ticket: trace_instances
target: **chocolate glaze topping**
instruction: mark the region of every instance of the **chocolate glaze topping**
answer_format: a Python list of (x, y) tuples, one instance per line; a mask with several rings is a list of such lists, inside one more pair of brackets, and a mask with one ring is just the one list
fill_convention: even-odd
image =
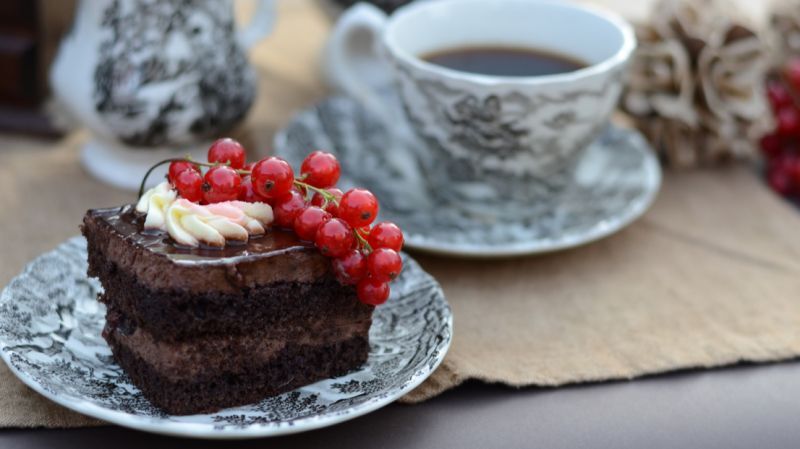
[(86, 212), (82, 229), (91, 250), (104, 254), (105, 262), (113, 264), (113, 269), (123, 270), (151, 289), (172, 289), (195, 292), (219, 292), (236, 293), (246, 289), (278, 282), (317, 282), (323, 279), (333, 279), (329, 259), (323, 256), (312, 243), (299, 240), (294, 233), (269, 228), (265, 235), (251, 237), (247, 242), (227, 245), (223, 248), (191, 248), (176, 244), (165, 231), (143, 231), (144, 214), (138, 213), (132, 205), (107, 209), (96, 209)]
[(310, 242), (300, 240), (294, 233), (277, 229), (268, 229), (266, 234), (259, 236), (251, 236), (247, 242), (230, 242), (224, 248), (199, 247), (195, 248), (179, 245), (166, 232), (158, 230), (143, 230), (145, 215), (136, 211), (133, 204), (119, 207), (92, 210), (93, 214), (110, 224), (117, 235), (156, 254), (163, 254), (176, 263), (181, 264), (207, 263), (228, 265), (246, 261), (285, 254), (289, 252), (313, 249), (314, 245)]

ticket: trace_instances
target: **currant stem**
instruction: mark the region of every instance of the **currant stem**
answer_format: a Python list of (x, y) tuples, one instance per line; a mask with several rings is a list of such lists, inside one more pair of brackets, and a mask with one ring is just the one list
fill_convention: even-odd
[[(192, 158), (187, 156), (184, 160), (192, 163), (198, 165), (211, 168), (219, 166), (230, 166), (230, 160), (223, 163), (218, 162), (212, 163), (197, 161), (193, 160)], [(240, 169), (234, 169), (238, 174), (243, 175), (250, 175), (252, 171)]]
[(338, 206), (338, 201), (336, 197), (325, 189), (321, 189), (296, 179), (294, 181), (294, 185), (316, 193), (320, 194), (326, 202), (332, 202)]
[(372, 248), (371, 246), (365, 238), (355, 229), (353, 229), (353, 231), (357, 239), (363, 248), (367, 253), (368, 254), (372, 252)]
[[(319, 188), (306, 183), (300, 180), (294, 179), (294, 185), (319, 194), (323, 197), (325, 204), (332, 201), (338, 208), (339, 201), (336, 196), (324, 189)], [(371, 246), (367, 241), (358, 231), (357, 229), (352, 229), (353, 232), (361, 247), (369, 254), (372, 250)]]
[[(189, 162), (196, 165), (212, 168), (219, 166), (230, 166), (230, 160), (224, 163), (214, 162), (216, 163), (211, 163), (193, 160), (191, 157), (187, 156), (182, 158), (172, 158), (163, 160), (158, 162), (149, 168), (142, 179), (138, 193), (138, 199), (143, 195), (146, 182), (151, 173), (158, 167), (167, 163), (178, 162)], [(240, 175), (250, 175), (251, 171), (239, 169), (234, 170)]]
[(190, 162), (194, 162), (189, 159), (185, 158), (170, 158), (157, 162), (155, 165), (151, 166), (145, 174), (141, 182), (137, 198), (141, 198), (144, 192), (145, 185), (147, 180), (149, 176), (153, 171), (153, 170), (162, 165), (169, 163), (189, 160)]

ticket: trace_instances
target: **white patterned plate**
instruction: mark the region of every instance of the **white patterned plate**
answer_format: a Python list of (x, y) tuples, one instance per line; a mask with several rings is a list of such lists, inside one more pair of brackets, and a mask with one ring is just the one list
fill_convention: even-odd
[(386, 304), (376, 309), (370, 335), (370, 351), (367, 363), (357, 371), (342, 377), (329, 379), (251, 405), (228, 409), (212, 414), (185, 416), (170, 416), (153, 407), (114, 362), (109, 349), (100, 334), (104, 324), (105, 308), (95, 299), (100, 288), (96, 280), (87, 278), (86, 247), (83, 237), (76, 237), (36, 259), (4, 289), (0, 298), (0, 354), (14, 373), (31, 388), (55, 402), (78, 412), (123, 426), (146, 431), (181, 436), (213, 438), (249, 438), (301, 432), (342, 422), (373, 411), (396, 400), (426, 379), (442, 361), (451, 341), (453, 321), (449, 307), (437, 282), (412, 259), (405, 256), (403, 273), (392, 285), (392, 296)]
[(380, 219), (395, 221), (403, 229), (408, 247), (429, 252), (470, 257), (501, 257), (548, 252), (581, 245), (607, 236), (625, 227), (643, 214), (652, 203), (660, 187), (661, 175), (659, 163), (643, 137), (638, 132), (611, 125), (587, 150), (580, 162), (571, 183), (561, 195), (551, 198), (547, 204), (532, 205), (537, 211), (532, 218), (516, 220), (499, 220), (486, 216), (476, 216), (432, 199), (409, 156), (415, 150), (403, 147), (410, 144), (393, 143), (383, 125), (352, 100), (342, 97), (332, 97), (311, 108), (300, 113), (275, 138), (275, 152), (297, 167), (311, 149), (324, 149), (337, 155), (342, 165), (341, 187), (361, 186), (372, 190), (381, 201)]

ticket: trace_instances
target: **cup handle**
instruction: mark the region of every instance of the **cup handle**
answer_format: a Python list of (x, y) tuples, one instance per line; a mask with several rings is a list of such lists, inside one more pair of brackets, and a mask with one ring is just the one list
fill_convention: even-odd
[(249, 22), (245, 27), (238, 30), (236, 36), (238, 42), (244, 49), (249, 50), (256, 44), (270, 33), (274, 24), (274, 0), (257, 0), (256, 9)]
[[(420, 164), (425, 157), (413, 137), (413, 132), (404, 116), (394, 89), (394, 78), (386, 58), (381, 38), (389, 17), (375, 6), (367, 3), (359, 3), (343, 13), (336, 24), (328, 41), (323, 62), (323, 69), (329, 85), (349, 96), (362, 105), (370, 115), (384, 124), (389, 137), (402, 148), (406, 148), (411, 151), (387, 151), (385, 162), (404, 178), (405, 185), (420, 186), (425, 185)], [(423, 188), (404, 191), (404, 196), (408, 204), (419, 204), (427, 199)]]
[(356, 100), (371, 113), (386, 123), (391, 123), (396, 107), (386, 104), (386, 95), (380, 92), (390, 88), (393, 82), (382, 52), (381, 38), (388, 18), (386, 14), (376, 7), (367, 3), (360, 3), (345, 11), (338, 20), (327, 43), (323, 65), (323, 69), (328, 82), (331, 86)]

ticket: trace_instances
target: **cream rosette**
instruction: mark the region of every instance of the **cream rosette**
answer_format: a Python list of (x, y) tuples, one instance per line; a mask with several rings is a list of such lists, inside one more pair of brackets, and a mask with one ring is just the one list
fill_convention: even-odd
[(264, 234), (273, 220), (273, 212), (269, 205), (259, 202), (253, 203), (238, 201), (231, 201), (206, 205), (202, 205), (177, 197), (176, 193), (168, 183), (164, 182), (144, 193), (137, 205), (137, 211), (147, 214), (145, 220), (145, 229), (159, 229), (167, 232), (178, 244), (191, 247), (203, 245), (214, 247), (224, 247), (228, 241), (239, 242), (247, 241), (250, 236)]

